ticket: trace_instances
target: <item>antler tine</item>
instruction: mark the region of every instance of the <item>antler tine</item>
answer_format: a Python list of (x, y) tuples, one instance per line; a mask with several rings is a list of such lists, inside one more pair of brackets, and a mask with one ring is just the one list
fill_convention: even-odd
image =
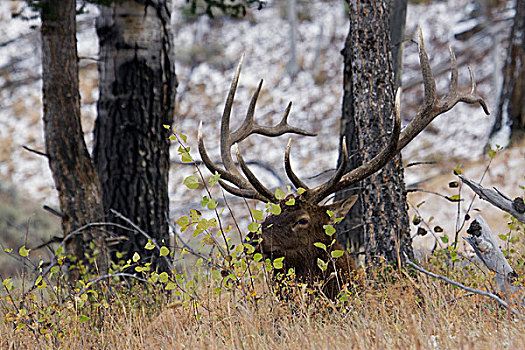
[[(329, 187), (328, 184), (321, 185), (309, 191), (305, 192), (304, 196), (316, 202), (320, 201), (330, 194), (349, 186), (367, 177), (381, 169), (398, 151), (398, 145), (401, 126), (400, 106), (401, 88), (398, 88), (395, 99), (394, 118), (394, 123), (391, 137), (388, 146), (384, 149), (369, 162), (362, 165), (345, 174), (344, 176), (336, 181), (332, 181), (332, 179), (328, 182), (334, 182)], [(349, 158), (345, 147), (342, 147), (346, 161)], [(341, 169), (342, 162), (336, 173)]]
[(253, 132), (254, 124), (254, 116), (256, 104), (263, 84), (263, 80), (261, 79), (258, 86), (251, 99), (246, 116), (243, 122), (239, 128), (235, 131), (231, 133), (230, 138), (230, 148), (234, 144), (240, 142), (249, 136)]
[(234, 99), (242, 66), (244, 59), (244, 54), (243, 54), (237, 66), (227, 98), (222, 117), (221, 123), (220, 146), (221, 156), (225, 167), (227, 171), (240, 177), (240, 172), (235, 168), (233, 160), (231, 156), (231, 147), (234, 142), (232, 140), (232, 136), (230, 133), (230, 118)]
[(422, 72), (424, 86), (425, 106), (432, 106), (437, 99), (436, 84), (433, 75), (429, 60), (428, 55), (425, 49), (423, 35), (421, 27), (418, 27), (418, 45), (420, 64)]
[(471, 69), (471, 91), (466, 94), (461, 94), (457, 92), (457, 84), (458, 76), (455, 57), (453, 52), (450, 48), (451, 70), (451, 79), (449, 87), (449, 91), (443, 100), (438, 98), (436, 90), (436, 84), (432, 72), (427, 54), (425, 50), (422, 31), (419, 27), (419, 55), (425, 93), (425, 99), (423, 107), (416, 116), (406, 127), (400, 134), (400, 99), (401, 89), (396, 94), (395, 107), (394, 112), (395, 116), (394, 127), (389, 145), (369, 162), (353, 170), (346, 174), (334, 185), (328, 190), (323, 185), (306, 192), (304, 196), (315, 199), (317, 203), (329, 194), (349, 186), (365, 178), (379, 170), (411, 141), (433, 120), (439, 115), (445, 113), (453, 107), (459, 102), (464, 102), (470, 104), (479, 103), (487, 115), (490, 113), (486, 104), (482, 97), (477, 95), (475, 82), (473, 74)]
[(212, 162), (205, 149), (202, 133), (202, 121), (199, 127), (198, 144), (199, 151), (203, 162), (212, 173), (219, 173), (222, 179), (236, 186), (235, 188), (221, 180), (220, 185), (227, 191), (235, 195), (247, 198), (252, 198), (264, 201), (269, 200), (273, 202), (278, 201), (275, 197), (255, 176), (250, 170), (242, 158), (237, 146), (237, 158), (240, 166), (246, 178), (244, 178), (236, 167), (233, 160), (231, 152), (231, 147), (252, 134), (259, 134), (267, 136), (279, 136), (286, 133), (295, 133), (303, 135), (316, 136), (313, 133), (287, 125), (287, 119), (291, 106), (290, 102), (280, 123), (275, 126), (268, 127), (257, 125), (254, 121), (255, 110), (258, 97), (262, 88), (263, 81), (261, 80), (251, 99), (249, 107), (245, 118), (241, 126), (234, 132), (230, 132), (230, 120), (233, 103), (237, 87), (244, 58), (244, 55), (242, 55), (235, 72), (227, 98), (221, 120), (220, 151), (224, 169), (220, 168), (216, 164)]
[(243, 188), (245, 184), (243, 183), (242, 178), (235, 176), (227, 171), (224, 170), (217, 166), (209, 157), (205, 148), (204, 143), (202, 132), (202, 120), (199, 125), (198, 134), (198, 147), (201, 158), (206, 167), (213, 173), (219, 173), (222, 179), (229, 181), (236, 185)]
[(348, 162), (348, 152), (346, 142), (346, 138), (345, 135), (342, 139), (342, 144), (343, 158), (336, 171), (330, 179), (324, 184), (319, 187), (314, 191), (313, 191), (305, 196), (310, 196), (314, 202), (319, 202), (329, 194), (334, 192), (334, 189), (344, 174), (346, 170)]
[(290, 158), (290, 152), (291, 148), (292, 138), (289, 138), (289, 140), (286, 148), (285, 157), (285, 170), (288, 177), (292, 183), (296, 188), (296, 189), (301, 188), (307, 190), (309, 189), (307, 185), (302, 181), (299, 178), (293, 171), (291, 167)]
[(243, 189), (234, 187), (219, 179), (219, 183), (222, 188), (223, 188), (228, 192), (236, 196), (237, 196), (250, 199), (256, 199), (264, 202), (268, 200), (267, 199), (255, 191), (250, 189)]
[(252, 121), (251, 123), (245, 123), (237, 130), (231, 134), (231, 138), (233, 143), (239, 142), (243, 140), (250, 135), (257, 134), (269, 137), (275, 137), (280, 136), (284, 134), (289, 133), (297, 134), (305, 136), (316, 136), (316, 133), (312, 133), (300, 128), (294, 127), (287, 123), (287, 119), (291, 109), (292, 103), (290, 102), (286, 109), (283, 117), (277, 125), (273, 126), (263, 126), (259, 125)]
[(470, 94), (475, 94), (477, 90), (477, 87), (476, 82), (474, 76), (473, 70), (472, 70), (471, 66), (468, 66), (469, 73), (471, 85), (471, 89)]
[(255, 190), (267, 200), (274, 202), (278, 201), (271, 191), (264, 186), (255, 176), (248, 167), (242, 157), (239, 150), (238, 144), (235, 144), (236, 155), (239, 165), (244, 173), (246, 177)]
[(449, 46), (450, 61), (451, 67), (451, 76), (449, 86), (449, 92), (447, 96), (457, 95), (458, 79), (458, 74), (456, 58), (453, 50), (451, 46)]
[(435, 89), (435, 82), (431, 72), (427, 54), (424, 47), (421, 29), (419, 29), (420, 39), (419, 37), (420, 61), (425, 89), (425, 103), (423, 108), (419, 111), (417, 116), (406, 126), (401, 134), (398, 146), (398, 151), (400, 151), (431, 122), (439, 115), (448, 111), (459, 102), (471, 104), (479, 103), (488, 116), (490, 113), (486, 104), (482, 97), (475, 94), (475, 81), (471, 73), (471, 92), (467, 94), (459, 94), (457, 90), (457, 82), (458, 76), (455, 55), (450, 48), (451, 64), (451, 79), (449, 87), (449, 91), (443, 100), (438, 99), (434, 90), (435, 98), (432, 98), (432, 104), (427, 93), (432, 94), (432, 88)]

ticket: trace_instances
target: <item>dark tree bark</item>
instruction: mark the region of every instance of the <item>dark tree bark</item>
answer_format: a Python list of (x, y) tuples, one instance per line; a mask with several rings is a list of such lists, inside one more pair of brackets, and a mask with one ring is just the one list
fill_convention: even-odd
[(509, 46), (503, 72), (504, 79), (500, 97), (495, 115), (495, 123), (491, 132), (491, 137), (503, 128), (507, 122), (510, 124), (512, 139), (518, 139), (524, 137), (525, 131), (525, 31), (525, 1), (517, 0), (515, 7), (516, 11), (509, 40)]
[[(101, 7), (101, 13), (97, 21), (97, 32), (100, 44), (100, 94), (95, 132), (94, 160), (101, 180), (105, 213), (111, 222), (120, 222), (109, 211), (114, 209), (133, 221), (156, 240), (167, 244), (168, 234), (167, 216), (168, 210), (169, 132), (162, 125), (172, 125), (177, 82), (172, 54), (172, 38), (169, 30), (171, 1), (137, 1), (115, 2), (107, 7)], [(129, 239), (115, 249), (118, 251), (140, 252), (142, 256), (152, 255), (152, 251), (144, 250), (146, 240), (143, 236), (131, 234), (127, 230), (120, 233)]]
[(390, 27), (392, 51), (392, 62), (394, 73), (394, 84), (396, 89), (401, 86), (403, 55), (403, 45), (406, 23), (407, 0), (393, 0), (390, 18)]
[[(343, 52), (344, 60), (344, 92), (341, 136), (346, 136), (348, 149), (350, 153), (349, 170), (357, 167), (375, 156), (387, 145), (393, 122), (394, 92), (394, 76), (392, 62), (390, 34), (390, 15), (389, 2), (368, 0), (366, 1), (349, 1), (350, 15), (350, 28)], [(380, 256), (390, 261), (397, 261), (402, 252), (412, 255), (403, 171), (401, 158), (399, 154), (379, 172), (360, 183), (355, 189), (336, 194), (336, 201), (352, 194), (359, 194), (359, 199), (340, 226), (339, 238), (355, 253), (364, 251), (367, 262), (376, 262)]]
[[(98, 176), (92, 164), (83, 136), (80, 119), (80, 103), (78, 75), (78, 61), (76, 43), (75, 0), (45, 0), (40, 3), (42, 24), (41, 28), (42, 42), (44, 126), (46, 151), (56, 187), (59, 195), (60, 207), (63, 214), (62, 221), (63, 232), (66, 234), (88, 223), (103, 220), (103, 210), (100, 198), (101, 191)], [(88, 245), (92, 240), (100, 251), (97, 261), (101, 270), (105, 272), (107, 265), (103, 230), (83, 230), (81, 235), (75, 236), (66, 243), (67, 252), (80, 259), (84, 259), (86, 254), (93, 254)]]

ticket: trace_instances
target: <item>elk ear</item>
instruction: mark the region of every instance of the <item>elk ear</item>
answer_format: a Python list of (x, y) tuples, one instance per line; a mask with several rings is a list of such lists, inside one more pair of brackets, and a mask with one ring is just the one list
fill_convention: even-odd
[(329, 210), (335, 213), (335, 217), (338, 218), (346, 216), (346, 215), (350, 210), (357, 200), (358, 199), (358, 195), (354, 195), (344, 200), (343, 200), (332, 203), (333, 204), (326, 205), (322, 207), (325, 211)]

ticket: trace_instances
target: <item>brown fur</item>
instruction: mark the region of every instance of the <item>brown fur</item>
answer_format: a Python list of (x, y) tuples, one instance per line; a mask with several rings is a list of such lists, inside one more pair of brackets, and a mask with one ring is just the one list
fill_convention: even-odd
[[(317, 265), (317, 258), (321, 259), (325, 262), (329, 260), (328, 254), (334, 250), (345, 250), (337, 241), (328, 249), (328, 253), (322, 249), (313, 245), (318, 241), (329, 247), (336, 235), (328, 236), (325, 232), (323, 225), (332, 224), (335, 218), (344, 217), (355, 202), (356, 197), (352, 197), (346, 200), (323, 206), (306, 202), (299, 197), (295, 199), (295, 205), (284, 204), (291, 198), (289, 197), (279, 203), (282, 209), (281, 215), (270, 215), (262, 224), (261, 240), (256, 249), (265, 257), (273, 260), (280, 257), (285, 257), (283, 262), (285, 269), (294, 268), (298, 280), (312, 284), (320, 281), (323, 285), (323, 292), (330, 298), (335, 298), (340, 291), (342, 286), (348, 281), (356, 267), (354, 259), (345, 251), (344, 255), (336, 260), (337, 278), (333, 275), (334, 269), (333, 264), (329, 263), (327, 270), (323, 272)], [(331, 219), (326, 210), (336, 213)]]

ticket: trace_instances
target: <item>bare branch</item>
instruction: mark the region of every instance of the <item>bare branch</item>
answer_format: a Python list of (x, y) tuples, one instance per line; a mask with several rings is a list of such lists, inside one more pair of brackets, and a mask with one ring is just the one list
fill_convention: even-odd
[(467, 178), (463, 175), (458, 175), (458, 177), (474, 191), (482, 199), (488, 202), (502, 210), (512, 215), (518, 220), (523, 223), (525, 223), (525, 211), (520, 204), (520, 198), (522, 204), (524, 199), (518, 197), (514, 202), (496, 189), (490, 189), (486, 188), (479, 184)]

